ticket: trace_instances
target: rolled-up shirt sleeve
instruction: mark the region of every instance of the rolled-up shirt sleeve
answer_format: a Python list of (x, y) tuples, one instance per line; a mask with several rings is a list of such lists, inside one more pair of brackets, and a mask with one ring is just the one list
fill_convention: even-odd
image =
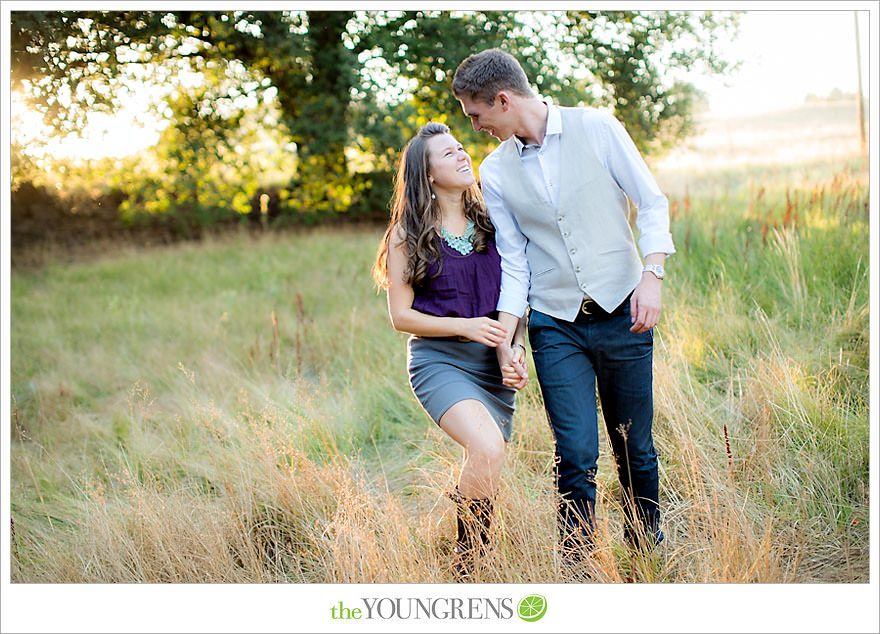
[(602, 142), (601, 146), (605, 150), (601, 159), (615, 180), (637, 209), (636, 225), (640, 234), (638, 242), (639, 248), (643, 256), (653, 253), (664, 253), (668, 255), (675, 253), (670, 227), (668, 200), (661, 191), (642, 156), (622, 124), (611, 115), (603, 112), (597, 115), (601, 117)]
[(513, 215), (504, 203), (500, 188), (500, 180), (490, 161), (488, 156), (480, 168), (481, 189), (488, 211), (496, 231), (495, 236), (496, 247), (500, 255), (502, 272), (500, 295), (496, 309), (520, 317), (524, 314), (527, 306), (530, 281), (530, 271), (526, 253), (527, 239), (522, 233)]

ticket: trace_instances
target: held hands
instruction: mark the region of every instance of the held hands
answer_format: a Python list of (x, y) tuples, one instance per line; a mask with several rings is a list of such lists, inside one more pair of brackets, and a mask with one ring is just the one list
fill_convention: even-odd
[(519, 345), (509, 346), (505, 344), (498, 347), (497, 353), (504, 386), (505, 385), (520, 391), (528, 382), (528, 373), (525, 356), (525, 349)]
[(496, 347), (506, 340), (507, 330), (499, 321), (486, 317), (480, 317), (465, 320), (460, 334), (467, 338), (484, 344), (490, 347)]
[(503, 384), (518, 390), (522, 389), (528, 383), (528, 375), (525, 358), (525, 349), (519, 345), (511, 346), (505, 343), (508, 330), (500, 322), (487, 317), (465, 319), (460, 334), (465, 337), (491, 347), (495, 347), (502, 375)]
[(658, 323), (662, 307), (661, 298), (662, 281), (657, 279), (650, 271), (642, 274), (641, 281), (633, 292), (630, 302), (631, 318), (633, 325), (630, 330), (635, 333), (642, 333), (648, 331)]

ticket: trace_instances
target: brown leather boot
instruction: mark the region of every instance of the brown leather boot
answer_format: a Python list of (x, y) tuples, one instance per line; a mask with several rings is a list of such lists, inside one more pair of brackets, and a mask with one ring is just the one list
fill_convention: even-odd
[(457, 532), (456, 544), (453, 550), (453, 571), (457, 579), (461, 581), (466, 581), (473, 577), (477, 562), (485, 553), (490, 540), (489, 535), (494, 506), (491, 498), (476, 499), (464, 497), (456, 487), (455, 493), (447, 494), (456, 506)]

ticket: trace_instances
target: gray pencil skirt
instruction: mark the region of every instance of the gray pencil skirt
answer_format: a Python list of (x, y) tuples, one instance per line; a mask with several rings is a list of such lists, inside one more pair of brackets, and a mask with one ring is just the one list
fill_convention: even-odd
[(503, 385), (495, 349), (478, 342), (437, 339), (412, 336), (407, 340), (407, 362), (410, 385), (418, 401), (433, 420), (438, 423), (443, 414), (453, 405), (462, 400), (473, 399), (483, 403), (498, 425), (505, 440), (510, 441), (515, 404), (516, 390)]

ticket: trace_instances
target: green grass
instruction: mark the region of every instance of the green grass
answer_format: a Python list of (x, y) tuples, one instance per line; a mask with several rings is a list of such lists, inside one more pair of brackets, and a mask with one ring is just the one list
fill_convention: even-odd
[[(295, 234), (221, 236), (196, 244), (107, 253), (99, 258), (12, 272), (11, 411), (12, 580), (19, 582), (446, 582), (454, 524), (452, 508), (442, 493), (454, 483), (461, 452), (421, 411), (406, 382), (404, 336), (389, 326), (384, 294), (377, 294), (368, 274), (381, 230), (319, 229)], [(866, 581), (868, 577), (868, 230), (866, 164), (857, 162), (801, 176), (742, 168), (682, 193), (670, 192), (677, 254), (669, 259), (663, 318), (655, 336), (655, 423), (667, 541), (654, 556), (633, 558), (622, 544), (617, 485), (607, 450), (600, 459), (600, 548), (591, 567), (597, 581), (718, 582)], [(534, 378), (518, 398), (518, 412), (499, 499), (497, 546), (479, 580), (505, 582), (566, 581), (554, 551), (553, 443)]]

